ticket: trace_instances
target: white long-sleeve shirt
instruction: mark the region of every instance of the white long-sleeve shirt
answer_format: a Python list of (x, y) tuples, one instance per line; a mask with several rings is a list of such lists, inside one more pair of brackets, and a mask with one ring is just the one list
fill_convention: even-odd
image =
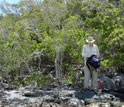
[(98, 56), (99, 58), (99, 50), (97, 45), (93, 44), (92, 48), (91, 46), (90, 48), (89, 44), (87, 44), (83, 46), (82, 52), (82, 56), (83, 56), (85, 61), (87, 60), (85, 59), (89, 56), (92, 56), (94, 54)]

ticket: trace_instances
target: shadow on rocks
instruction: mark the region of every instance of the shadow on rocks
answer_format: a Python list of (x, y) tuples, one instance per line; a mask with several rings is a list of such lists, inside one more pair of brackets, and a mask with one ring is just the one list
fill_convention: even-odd
[(75, 97), (81, 100), (90, 99), (95, 95), (95, 92), (94, 91), (86, 90), (87, 91), (78, 92), (78, 91), (74, 93)]

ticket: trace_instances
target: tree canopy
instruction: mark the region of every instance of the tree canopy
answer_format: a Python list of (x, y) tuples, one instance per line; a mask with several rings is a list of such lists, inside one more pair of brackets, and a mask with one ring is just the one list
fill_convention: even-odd
[[(96, 43), (99, 47), (101, 59), (105, 59), (101, 62), (101, 66), (105, 67), (106, 66), (113, 66), (119, 70), (124, 66), (124, 16), (124, 0), (43, 0), (45, 1), (39, 0), (21, 0), (20, 3), (11, 5), (5, 2), (1, 6), (1, 10), (5, 13), (0, 15), (0, 45), (1, 43), (0, 50), (0, 66), (1, 64), (0, 70), (1, 76), (5, 77), (10, 73), (14, 75), (19, 75), (24, 72), (34, 77), (34, 81), (38, 82), (42, 78), (44, 82), (48, 76), (45, 77), (42, 76), (45, 71), (47, 75), (47, 70), (43, 70), (49, 65), (51, 65), (51, 67), (58, 77), (62, 77), (62, 71), (63, 75), (71, 71), (70, 67), (74, 64), (83, 64), (83, 58), (81, 55), (82, 50), (82, 46), (86, 43), (85, 41), (88, 36), (92, 36), (96, 39)], [(27, 80), (30, 81), (31, 77), (28, 77)], [(74, 75), (70, 73), (69, 75)], [(23, 79), (19, 81), (24, 81)]]

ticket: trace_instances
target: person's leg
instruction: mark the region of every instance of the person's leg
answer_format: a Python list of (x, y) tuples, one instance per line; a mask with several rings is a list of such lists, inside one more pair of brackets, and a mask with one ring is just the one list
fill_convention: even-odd
[(84, 69), (84, 88), (88, 88), (89, 80), (91, 79), (90, 75), (91, 77), (90, 72), (87, 66), (85, 66)]
[(90, 71), (92, 72), (91, 83), (91, 88), (94, 90), (96, 87), (97, 73), (97, 71), (95, 69), (94, 71)]

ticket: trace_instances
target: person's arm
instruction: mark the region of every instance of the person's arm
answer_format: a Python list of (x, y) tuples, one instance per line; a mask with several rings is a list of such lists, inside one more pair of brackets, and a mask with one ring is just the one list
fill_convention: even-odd
[(99, 58), (100, 57), (99, 52), (98, 46), (96, 44), (96, 54)]
[(86, 45), (84, 45), (82, 51), (82, 56), (84, 57), (88, 57), (86, 51)]

